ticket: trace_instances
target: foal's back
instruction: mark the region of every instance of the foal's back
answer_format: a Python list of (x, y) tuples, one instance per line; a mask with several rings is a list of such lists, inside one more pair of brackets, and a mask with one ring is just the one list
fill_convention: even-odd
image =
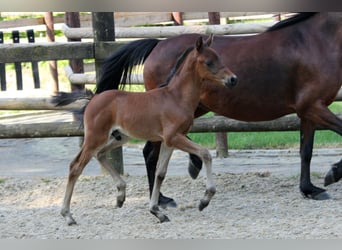
[(103, 92), (94, 96), (89, 103), (85, 111), (84, 117), (85, 121), (85, 127), (93, 129), (98, 129), (104, 131), (113, 129), (117, 129), (130, 137), (146, 140), (159, 141), (163, 140), (163, 129), (168, 123), (172, 124), (175, 119), (179, 120), (187, 121), (183, 126), (187, 127), (191, 125), (193, 117), (193, 112), (186, 112), (186, 109), (181, 109), (178, 104), (178, 99), (170, 93), (168, 87), (164, 87), (145, 92), (131, 92), (116, 90), (111, 90)]

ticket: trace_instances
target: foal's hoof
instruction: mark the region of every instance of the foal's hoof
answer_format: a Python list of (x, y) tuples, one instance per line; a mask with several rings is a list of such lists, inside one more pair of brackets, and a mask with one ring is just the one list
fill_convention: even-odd
[(74, 219), (70, 218), (68, 219), (67, 220), (67, 225), (70, 226), (78, 224), (77, 223)]
[(117, 200), (116, 206), (117, 208), (121, 208), (123, 206), (124, 202), (124, 201)]
[(156, 205), (151, 208), (153, 209), (150, 209), (150, 212), (159, 219), (160, 223), (167, 222), (169, 222), (170, 221), (168, 217), (159, 210), (158, 205), (157, 207)]
[(163, 216), (160, 218), (159, 217), (160, 223), (169, 222), (170, 222), (170, 219), (165, 215)]
[(341, 176), (339, 176), (338, 172), (338, 168), (334, 165), (328, 172), (325, 177), (324, 184), (324, 186), (327, 186), (334, 183), (338, 182), (341, 178)]
[(158, 205), (162, 207), (164, 209), (166, 209), (168, 207), (174, 208), (177, 207), (177, 203), (171, 198), (164, 196), (161, 194), (160, 194), (158, 202)]

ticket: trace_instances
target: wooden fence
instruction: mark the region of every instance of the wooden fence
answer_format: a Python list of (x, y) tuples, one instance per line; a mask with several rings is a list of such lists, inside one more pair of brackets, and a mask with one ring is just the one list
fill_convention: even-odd
[[(125, 42), (112, 42), (94, 41), (96, 42), (47, 43), (37, 44), (33, 43), (23, 44), (4, 44), (0, 45), (0, 66), (6, 63), (59, 60), (72, 59), (92, 59), (101, 60), (107, 57), (107, 55), (121, 46)], [(297, 116), (288, 116), (270, 122), (250, 123), (241, 122), (222, 117), (202, 118), (196, 119), (192, 132), (203, 132), (258, 131), (279, 131), (298, 130), (299, 126), (299, 122)], [(77, 122), (72, 123), (38, 124), (30, 124), (0, 125), (0, 138), (47, 137), (74, 136), (80, 136), (84, 133)], [(49, 104), (49, 98), (44, 99), (30, 98), (0, 98), (0, 110), (7, 109), (14, 110), (18, 109), (23, 110), (50, 110), (58, 109)], [(221, 27), (213, 25), (210, 29), (206, 28), (202, 28), (202, 33), (214, 32), (215, 27), (221, 30)], [(341, 101), (341, 93), (337, 99)], [(183, 26), (177, 29), (185, 29)], [(226, 27), (231, 27), (234, 25), (229, 25)], [(262, 27), (265, 29), (269, 25)], [(192, 32), (188, 29), (187, 32)]]

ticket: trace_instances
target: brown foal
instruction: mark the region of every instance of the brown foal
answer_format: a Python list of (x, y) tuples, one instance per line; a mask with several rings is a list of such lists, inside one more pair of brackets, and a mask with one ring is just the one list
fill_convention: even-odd
[[(80, 151), (70, 165), (70, 171), (64, 200), (61, 213), (66, 218), (68, 225), (77, 224), (70, 212), (70, 202), (76, 181), (91, 158), (95, 156), (100, 163), (118, 183), (117, 207), (121, 207), (125, 201), (126, 191), (126, 183), (106, 159), (105, 154), (115, 148), (123, 145), (131, 137), (153, 141), (162, 141), (154, 186), (150, 201), (150, 212), (156, 216), (161, 222), (168, 221), (168, 217), (158, 209), (158, 200), (161, 186), (166, 174), (169, 160), (174, 148), (179, 149), (196, 155), (202, 159), (206, 168), (206, 189), (204, 197), (200, 200), (199, 210), (203, 209), (208, 205), (216, 190), (212, 174), (212, 160), (209, 151), (189, 140), (186, 136), (193, 123), (194, 113), (199, 103), (202, 84), (206, 79), (212, 84), (219, 84), (231, 87), (236, 84), (236, 76), (222, 63), (220, 58), (214, 50), (209, 47), (212, 41), (212, 35), (204, 42), (200, 36), (195, 42), (195, 46), (186, 50), (177, 62), (170, 76), (166, 86), (141, 93), (135, 93), (116, 90), (109, 90), (93, 96), (87, 105), (84, 112), (84, 142)], [(113, 136), (112, 130), (120, 132), (120, 136)], [(71, 100), (73, 93), (69, 93)]]

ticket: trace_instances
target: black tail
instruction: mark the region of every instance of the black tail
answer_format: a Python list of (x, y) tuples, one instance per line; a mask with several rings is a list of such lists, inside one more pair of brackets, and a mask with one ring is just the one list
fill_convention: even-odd
[(94, 94), (89, 90), (84, 90), (86, 91), (73, 92), (67, 93), (69, 92), (58, 92), (56, 95), (52, 96), (51, 103), (55, 105), (56, 106), (65, 106), (72, 103), (82, 99), (90, 100), (93, 96)]
[(99, 82), (97, 84), (95, 93), (97, 94), (107, 90), (115, 89), (119, 89), (120, 84), (122, 89), (128, 81), (126, 80), (131, 80), (131, 76), (132, 70), (134, 66), (143, 64), (146, 59), (153, 49), (158, 43), (161, 40), (155, 39), (143, 39), (134, 41), (122, 46), (106, 59), (103, 65), (101, 74)]

